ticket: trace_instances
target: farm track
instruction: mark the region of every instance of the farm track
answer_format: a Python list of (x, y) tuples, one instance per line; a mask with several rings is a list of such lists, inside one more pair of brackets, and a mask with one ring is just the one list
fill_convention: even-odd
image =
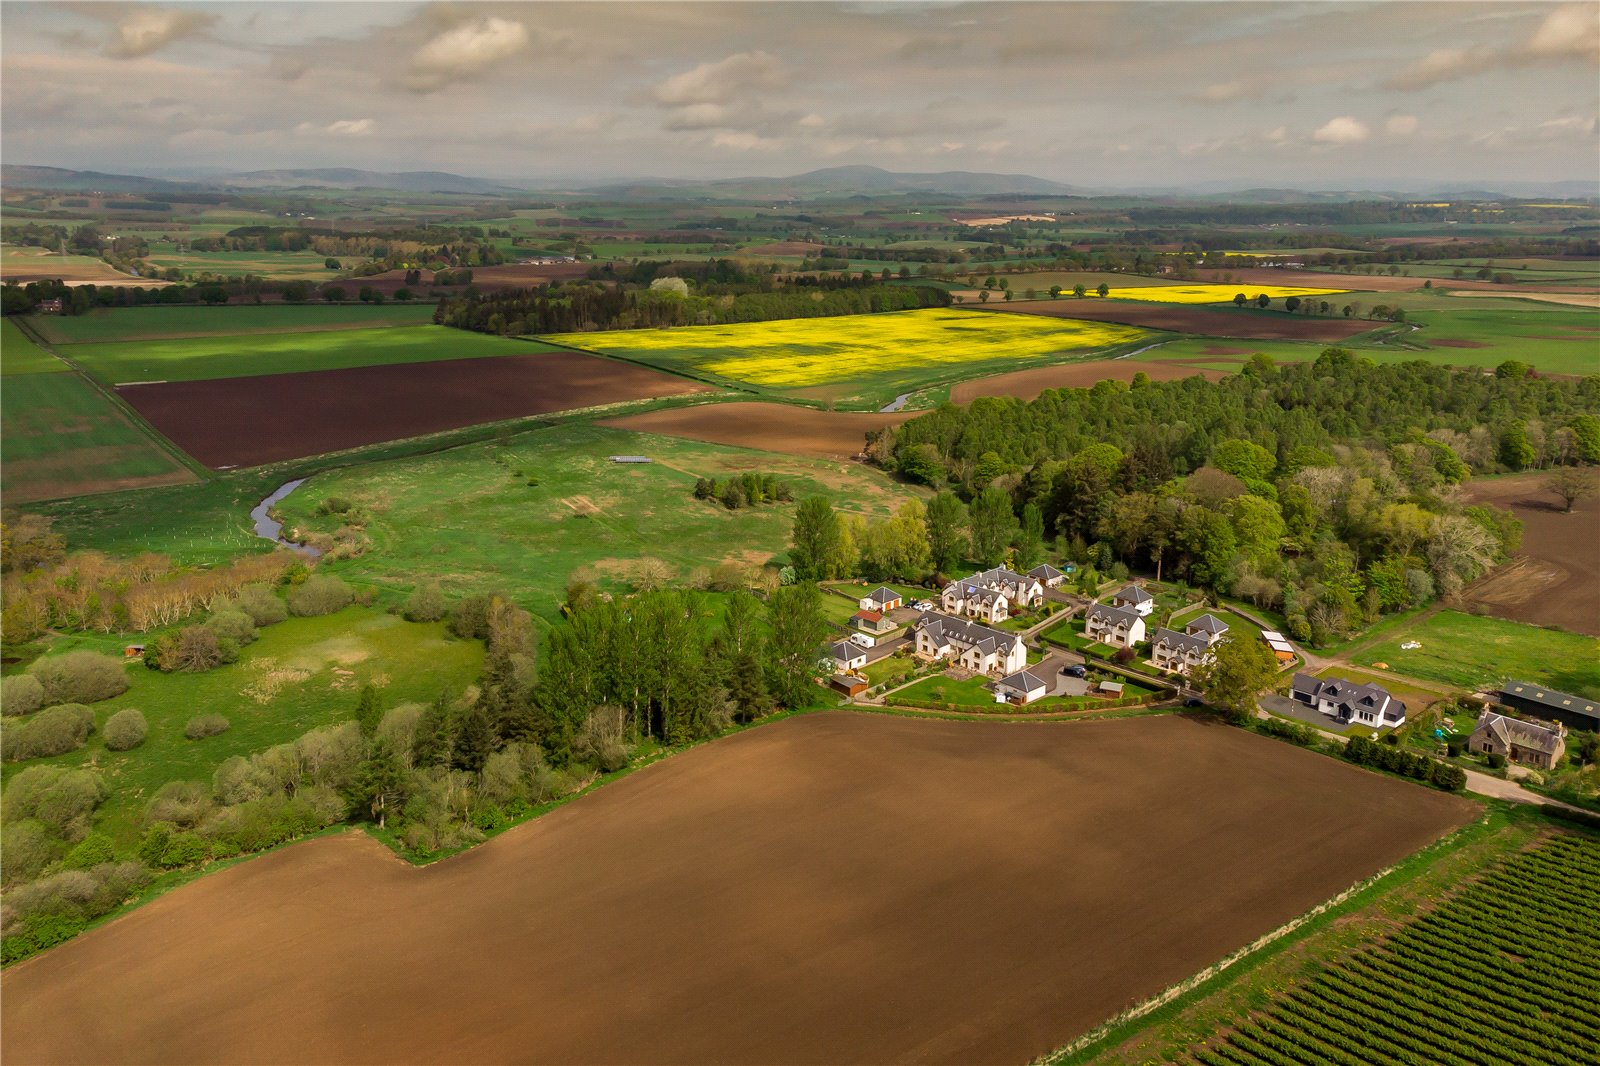
[[(1173, 716), (1066, 725), (1016, 725), (827, 712), (787, 719), (701, 747), (638, 772), (472, 851), (419, 871), (391, 859), (374, 841), (353, 832), (299, 844), (207, 877), (5, 973), (2, 1008), (9, 1058), (17, 1062), (161, 1061), (1027, 1062), (1273, 929), (1473, 817), (1474, 805), (1217, 724)], [(58, 1024), (72, 1014), (95, 1017), (95, 1025)]]

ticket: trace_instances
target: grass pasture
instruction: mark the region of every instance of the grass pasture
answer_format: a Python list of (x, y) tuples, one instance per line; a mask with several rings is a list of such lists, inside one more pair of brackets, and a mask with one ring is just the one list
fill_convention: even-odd
[[(1391, 672), (1470, 691), (1496, 687), (1505, 679), (1514, 678), (1542, 683), (1560, 691), (1600, 699), (1600, 640), (1578, 634), (1444, 609), (1422, 620), (1403, 619), (1379, 626), (1373, 632), (1378, 639), (1366, 642), (1350, 657), (1359, 665), (1371, 667), (1381, 663)], [(1403, 650), (1399, 645), (1413, 640), (1422, 643), (1419, 649)]]
[[(211, 275), (227, 278), (239, 278), (249, 275), (272, 280), (308, 280), (342, 284), (354, 291), (361, 284), (359, 279), (339, 280), (336, 272), (325, 267), (325, 256), (311, 251), (290, 252), (240, 251), (201, 252), (197, 251), (179, 251), (169, 242), (152, 242), (145, 262), (163, 271), (175, 268), (189, 275)], [(354, 265), (360, 257), (350, 257), (349, 265)]]
[[(96, 765), (112, 787), (95, 827), (113, 837), (121, 853), (137, 843), (144, 805), (162, 783), (174, 780), (208, 780), (221, 761), (293, 740), (309, 730), (353, 718), (361, 684), (377, 686), (387, 707), (404, 702), (432, 702), (445, 687), (459, 692), (481, 672), (483, 644), (451, 638), (442, 623), (409, 623), (377, 609), (352, 607), (329, 616), (291, 619), (260, 630), (260, 639), (245, 648), (238, 662), (202, 674), (162, 674), (135, 662), (126, 667), (130, 688), (121, 696), (93, 705), (99, 727), (120, 708), (137, 707), (150, 725), (145, 743), (127, 752), (110, 752), (97, 732), (83, 749), (63, 756), (6, 764), (6, 776), (33, 764)], [(218, 735), (193, 742), (182, 735), (189, 718), (214, 712), (229, 718), (230, 729)], [(58, 641), (60, 651), (83, 647), (120, 655), (122, 640), (84, 636)]]
[(84, 343), (71, 346), (70, 357), (108, 384), (193, 381), (528, 354), (553, 350), (537, 341), (515, 340), (428, 324), (379, 329), (343, 329), (314, 332), (261, 333), (122, 343)]
[[(279, 506), (290, 529), (328, 533), (343, 520), (315, 515), (319, 503), (331, 495), (351, 499), (360, 509), (374, 549), (357, 559), (324, 564), (345, 575), (399, 592), (436, 577), (451, 595), (500, 587), (543, 618), (555, 619), (569, 576), (581, 571), (606, 588), (618, 589), (640, 579), (653, 559), (681, 581), (697, 569), (727, 562), (758, 566), (786, 551), (795, 504), (762, 505), (729, 511), (718, 503), (691, 498), (697, 476), (723, 478), (746, 470), (773, 474), (791, 483), (796, 499), (819, 493), (833, 498), (838, 506), (874, 517), (884, 516), (917, 492), (856, 464), (762, 453), (574, 423), (528, 433), (508, 443), (470, 446), (432, 455), (365, 465), (314, 477)], [(644, 455), (653, 463), (627, 466), (608, 461), (613, 454)]]
[[(839, 1061), (842, 1047), (857, 1061), (1027, 1062), (1268, 932), (1479, 814), (1477, 805), (1227, 727), (1176, 716), (1048, 725), (942, 721), (847, 713), (796, 716), (697, 747), (606, 786), (452, 861), (408, 869), (358, 832), (310, 840), (203, 878), (6, 973), (3, 1005), (8, 1055), (19, 1061), (212, 1060), (222, 1056), (275, 1061), (442, 1059), (468, 1046), (481, 1061)], [(470, 989), (459, 1009), (437, 1010), (437, 989)], [(399, 1013), (408, 1024), (351, 1028), (355, 1020)], [(95, 1025), (59, 1025), (76, 1010)], [(342, 990), (331, 1008), (321, 989)]]
[(40, 347), (18, 327), (11, 318), (0, 319), (0, 375), (8, 376), (65, 372), (69, 370), (66, 364)]
[(553, 338), (558, 342), (729, 383), (743, 383), (854, 407), (878, 405), (899, 393), (914, 391), (940, 382), (1090, 354), (1133, 343), (1150, 335), (1144, 331), (1120, 325), (937, 309), (896, 313), (789, 320), (729, 325), (571, 334)]
[(432, 322), (432, 304), (387, 303), (382, 305), (358, 304), (295, 304), (224, 306), (155, 306), (93, 310), (86, 314), (74, 316), (33, 316), (29, 323), (50, 344), (119, 343), (214, 336), (295, 333), (391, 326), (419, 326)]
[(0, 447), (5, 455), (0, 467), (0, 493), (10, 502), (22, 502), (123, 488), (173, 484), (191, 480), (193, 475), (156, 442), (121, 409), (76, 372), (6, 374), (0, 393)]

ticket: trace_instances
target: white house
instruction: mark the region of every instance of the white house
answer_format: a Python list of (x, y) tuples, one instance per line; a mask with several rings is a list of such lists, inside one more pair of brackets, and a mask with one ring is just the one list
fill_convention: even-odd
[(1027, 705), (1048, 694), (1048, 686), (1045, 681), (1029, 670), (1023, 670), (1002, 678), (995, 684), (996, 702)]
[(946, 586), (941, 595), (941, 607), (948, 614), (980, 619), (992, 623), (999, 623), (1010, 616), (1010, 601), (1005, 595), (997, 591), (962, 582), (953, 582)]
[(867, 661), (866, 650), (854, 642), (848, 640), (834, 643), (830, 646), (829, 666), (835, 673), (846, 673), (864, 666)]
[(1397, 727), (1405, 723), (1405, 704), (1376, 684), (1358, 684), (1342, 678), (1321, 679), (1307, 673), (1296, 673), (1292, 680), (1290, 694), (1293, 699), (1336, 719), (1342, 724), (1355, 724), (1376, 728), (1384, 726)]
[(880, 587), (858, 601), (859, 608), (863, 611), (886, 613), (903, 605), (903, 599), (899, 594), (886, 587)]
[(1111, 604), (1116, 607), (1135, 612), (1142, 617), (1147, 617), (1153, 613), (1155, 606), (1154, 598), (1148, 593), (1134, 585), (1129, 585), (1118, 592), (1112, 597)]
[(1018, 634), (1001, 632), (963, 619), (951, 618), (931, 613), (922, 615), (913, 625), (916, 653), (922, 657), (934, 660), (950, 660), (976, 672), (1014, 674), (1026, 667), (1026, 648)]
[(1193, 669), (1215, 658), (1210, 650), (1210, 644), (1203, 635), (1177, 631), (1163, 627), (1154, 632), (1151, 643), (1151, 661), (1159, 669), (1186, 675)]
[(1045, 588), (1057, 588), (1062, 584), (1066, 576), (1063, 572), (1047, 564), (1043, 564), (1028, 571), (1026, 576), (1037, 581)]
[(1085, 618), (1085, 633), (1088, 638), (1118, 647), (1131, 647), (1145, 640), (1145, 622), (1143, 617), (1133, 610), (1102, 604), (1095, 604), (1090, 606)]

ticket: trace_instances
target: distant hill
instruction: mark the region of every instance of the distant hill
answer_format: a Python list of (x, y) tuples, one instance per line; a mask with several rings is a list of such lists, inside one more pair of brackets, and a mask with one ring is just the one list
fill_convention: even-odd
[(0, 184), (10, 188), (27, 188), (55, 190), (64, 192), (137, 193), (158, 193), (193, 189), (195, 185), (139, 176), (73, 170), (53, 167), (12, 164), (0, 164)]
[(857, 196), (881, 196), (917, 193), (961, 198), (1000, 195), (1026, 196), (1081, 195), (1084, 189), (1022, 174), (997, 174), (957, 171), (932, 173), (898, 173), (871, 166), (842, 166), (822, 169), (787, 177), (756, 177), (705, 181), (677, 180), (646, 181), (593, 187), (584, 191), (592, 193), (637, 198), (699, 198), (741, 200), (786, 200), (839, 199)]
[(266, 170), (230, 173), (207, 179), (205, 183), (237, 188), (320, 188), (353, 189), (363, 188), (428, 193), (453, 193), (473, 195), (505, 195), (520, 192), (519, 188), (492, 181), (443, 172), (424, 171), (391, 173), (345, 168)]

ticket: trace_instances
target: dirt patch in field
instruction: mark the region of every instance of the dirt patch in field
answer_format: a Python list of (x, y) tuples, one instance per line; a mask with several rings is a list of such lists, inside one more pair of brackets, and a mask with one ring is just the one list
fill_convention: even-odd
[(1127, 300), (1086, 299), (1021, 301), (998, 307), (984, 306), (983, 310), (1119, 323), (1147, 328), (1215, 337), (1254, 340), (1291, 340), (1338, 341), (1374, 329), (1374, 323), (1356, 320), (1295, 316), (1282, 312), (1266, 312), (1232, 309), (1226, 310), (1179, 304), (1142, 304)]
[(117, 392), (171, 440), (209, 467), (251, 466), (520, 417), (656, 397), (715, 391), (706, 386), (626, 363), (565, 351), (526, 355), (479, 358), (123, 387)]
[(1524, 524), (1520, 561), (1475, 584), (1468, 592), (1468, 603), (1486, 613), (1515, 621), (1554, 626), (1600, 638), (1600, 551), (1595, 547), (1600, 535), (1600, 501), (1592, 497), (1578, 502), (1572, 514), (1561, 513), (1561, 500), (1543, 487), (1545, 473), (1470, 481), (1460, 496), (1467, 504), (1491, 504), (1512, 510)]
[(1431, 346), (1440, 346), (1465, 349), (1478, 349), (1490, 347), (1487, 343), (1468, 339), (1456, 338), (1447, 338), (1429, 337), (1426, 342)]
[(960, 383), (951, 388), (952, 402), (963, 404), (982, 396), (1011, 396), (1030, 401), (1047, 389), (1078, 387), (1087, 388), (1102, 380), (1131, 381), (1136, 373), (1143, 372), (1154, 381), (1174, 380), (1199, 375), (1214, 381), (1224, 376), (1223, 372), (1164, 362), (1140, 362), (1130, 359), (1122, 359), (1058, 365), (1013, 372)]
[(867, 433), (903, 423), (915, 413), (869, 413), (824, 411), (781, 404), (753, 402), (734, 402), (655, 411), (600, 422), (605, 426), (797, 455), (836, 458), (853, 456), (865, 450)]
[(779, 722), (704, 746), (632, 775), (456, 858), (416, 870), (358, 832), (301, 843), (205, 878), (3, 974), (3, 1018), (8, 1062), (495, 1062), (1026, 1063), (1475, 817), (1476, 804), (1221, 725), (1173, 717), (1058, 725), (952, 722), (828, 712)]

